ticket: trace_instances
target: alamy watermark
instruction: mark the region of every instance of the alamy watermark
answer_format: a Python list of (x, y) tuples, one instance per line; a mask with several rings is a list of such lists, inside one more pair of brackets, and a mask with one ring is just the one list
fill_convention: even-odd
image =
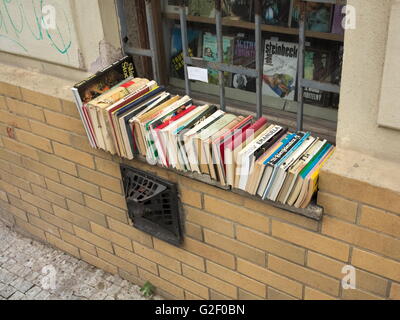
[(56, 288), (56, 280), (57, 272), (54, 266), (52, 265), (46, 265), (48, 266), (44, 266), (41, 271), (43, 275), (42, 279), (40, 280), (42, 288), (45, 290), (55, 290)]
[(56, 28), (56, 9), (54, 6), (50, 5), (44, 5), (42, 8), (42, 18), (41, 25), (43, 29), (50, 30), (55, 30)]
[(341, 282), (342, 288), (346, 290), (351, 289), (356, 289), (356, 270), (353, 266), (349, 265), (346, 265), (342, 268), (341, 273), (346, 275), (343, 277)]

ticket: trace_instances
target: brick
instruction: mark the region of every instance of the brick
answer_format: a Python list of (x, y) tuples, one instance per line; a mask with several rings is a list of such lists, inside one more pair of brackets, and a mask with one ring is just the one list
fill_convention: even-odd
[(89, 263), (90, 264), (95, 266), (103, 270), (112, 274), (116, 274), (119, 272), (118, 271), (117, 267), (93, 255), (84, 251), (85, 250), (80, 250), (80, 253), (81, 259)]
[(65, 198), (53, 192), (43, 188), (37, 186), (32, 184), (32, 190), (34, 194), (41, 198), (57, 205), (64, 208), (67, 208)]
[(99, 212), (103, 213), (103, 214), (119, 221), (127, 223), (127, 215), (126, 211), (122, 210), (102, 201), (86, 195), (84, 195), (85, 202), (87, 206)]
[(187, 188), (180, 188), (180, 198), (182, 202), (188, 205), (199, 208), (202, 208), (202, 204), (201, 193), (199, 192), (197, 192)]
[(179, 283), (179, 284), (182, 288), (199, 296), (205, 299), (209, 298), (208, 288), (197, 283), (182, 276), (163, 268), (164, 267), (159, 267), (160, 275), (160, 277), (173, 283)]
[(60, 111), (62, 110), (61, 106), (61, 102), (60, 99), (47, 95), (38, 92), (23, 88), (21, 88), (21, 91), (23, 100), (33, 104), (45, 107), (51, 109), (51, 110)]
[(186, 220), (194, 223), (227, 236), (232, 237), (234, 236), (234, 232), (233, 223), (229, 221), (207, 213), (203, 211), (193, 208), (186, 206), (185, 205), (184, 209), (186, 213)]
[(127, 210), (127, 207), (125, 197), (124, 195), (109, 191), (109, 190), (102, 188), (100, 188), (101, 198), (104, 201), (115, 206), (124, 210)]
[[(346, 264), (318, 254), (317, 253), (309, 252), (307, 262), (307, 266), (317, 271), (341, 280), (345, 275), (345, 273), (342, 273), (342, 269)], [(388, 284), (387, 280), (376, 276), (358, 269), (356, 269), (356, 288), (362, 289), (382, 296), (386, 295)]]
[(229, 268), (234, 269), (235, 267), (235, 257), (231, 254), (229, 254), (221, 250), (208, 245), (199, 241), (188, 238), (186, 238), (182, 247), (184, 249), (207, 259), (218, 263)]
[(156, 288), (159, 288), (167, 292), (173, 296), (179, 299), (184, 299), (184, 293), (183, 289), (178, 287), (170, 282), (167, 281), (151, 273), (146, 271), (139, 268), (139, 273), (140, 277), (146, 281), (150, 281)]
[(376, 252), (396, 259), (400, 259), (400, 241), (384, 235), (353, 224), (346, 223), (336, 219), (326, 217), (324, 219), (324, 223), (322, 227), (322, 233), (356, 245), (360, 247), (369, 249)]
[[(184, 291), (185, 296), (185, 300), (204, 300), (204, 299), (188, 291)], [(210, 290), (210, 296), (212, 300), (213, 298), (212, 299), (212, 294), (211, 291), (213, 290)], [(219, 299), (217, 300), (221, 300), (223, 299)]]
[(233, 299), (237, 299), (237, 291), (236, 287), (228, 283), (218, 279), (208, 274), (199, 271), (183, 264), (182, 267), (182, 272), (185, 277), (190, 279), (198, 283), (206, 286)]
[(234, 285), (260, 297), (265, 298), (266, 296), (266, 286), (263, 284), (250, 278), (235, 271), (230, 270), (215, 263), (208, 261), (206, 262), (207, 268), (207, 273), (208, 273), (218, 278)]
[(274, 207), (260, 200), (255, 200), (248, 198), (244, 198), (244, 206), (249, 209), (254, 211), (259, 212), (269, 217), (274, 217), (300, 226), (317, 232), (318, 228), (319, 222), (309, 218), (299, 215), (291, 213), (291, 212)]
[(0, 96), (0, 109), (5, 110), (7, 110), (6, 98), (4, 96)]
[(119, 164), (112, 161), (107, 160), (97, 157), (93, 158), (95, 159), (96, 170), (100, 171), (107, 174), (117, 178), (121, 180), (121, 176)]
[(183, 262), (188, 265), (192, 266), (202, 271), (205, 271), (204, 264), (204, 260), (203, 258), (186, 251), (183, 249), (176, 247), (158, 239), (154, 238), (154, 247), (157, 251), (161, 252), (166, 255), (179, 261)]
[(11, 172), (13, 175), (19, 177), (28, 182), (30, 182), (39, 186), (45, 187), (45, 181), (42, 175), (36, 173), (28, 169), (22, 168), (21, 167), (10, 164)]
[(2, 170), (0, 170), (0, 175), (2, 183), (3, 181), (3, 185), (4, 191), (7, 187), (12, 193), (13, 191), (15, 196), (19, 197), (19, 194), (15, 193), (15, 189), (13, 189), (9, 186), (11, 185), (29, 192), (31, 192), (31, 187), (29, 182), (21, 178), (9, 173)]
[[(375, 207), (396, 213), (400, 213), (400, 193), (395, 191), (371, 185), (371, 184), (348, 178), (324, 171), (322, 171), (320, 177), (319, 186), (320, 190), (338, 195)], [(340, 184), (340, 188), (336, 187)]]
[(7, 98), (7, 101), (8, 109), (12, 112), (18, 115), (29, 118), (44, 122), (45, 121), (44, 114), (42, 109), (31, 104), (26, 103), (21, 101), (9, 98)]
[(76, 247), (56, 237), (49, 233), (46, 233), (46, 235), (48, 242), (60, 249), (78, 258), (80, 258), (79, 251)]
[(302, 285), (295, 281), (291, 280), (272, 271), (262, 267), (256, 265), (241, 259), (238, 259), (237, 264), (237, 270), (241, 273), (265, 284), (269, 287), (273, 287), (289, 294), (298, 298), (302, 298)]
[(267, 290), (267, 299), (270, 300), (295, 300), (297, 299), (280, 291), (270, 287), (268, 287)]
[(55, 215), (71, 223), (89, 231), (90, 231), (90, 224), (88, 219), (80, 216), (69, 211), (63, 208), (53, 205), (53, 210)]
[(149, 247), (153, 247), (153, 244), (152, 239), (150, 235), (139, 230), (130, 225), (121, 222), (116, 220), (109, 217), (107, 217), (107, 220), (109, 228), (135, 241), (145, 245)]
[(337, 299), (324, 293), (314, 289), (306, 286), (305, 288), (304, 299), (305, 300), (335, 300)]
[(100, 194), (99, 187), (90, 183), (84, 181), (80, 179), (70, 175), (63, 173), (60, 172), (60, 175), (61, 183), (66, 185), (74, 189), (97, 198), (100, 198)]
[(106, 227), (107, 225), (106, 218), (104, 215), (97, 212), (87, 207), (81, 205), (75, 202), (68, 199), (67, 200), (67, 204), (70, 211), (77, 214), (82, 217), (101, 225)]
[(243, 200), (245, 198), (229, 191), (226, 191), (208, 184), (197, 181), (183, 176), (179, 176), (179, 183), (182, 189), (183, 188), (187, 187), (193, 190), (211, 195), (237, 205), (243, 205)]
[(20, 87), (4, 82), (0, 82), (0, 94), (18, 99), (21, 99), (22, 97)]
[(305, 249), (296, 246), (285, 242), (264, 234), (255, 231), (241, 226), (236, 226), (236, 238), (241, 241), (255, 247), (278, 256), (300, 264), (305, 264)]
[(24, 230), (28, 232), (33, 236), (42, 240), (47, 241), (44, 231), (42, 229), (38, 228), (31, 224), (21, 219), (17, 218), (15, 218), (16, 225)]
[[(8, 202), (8, 200), (7, 195), (5, 191), (0, 191), (0, 200), (3, 200), (4, 202)], [(1, 184), (1, 180), (0, 182)]]
[(362, 206), (361, 211), (360, 225), (366, 226), (367, 227), (387, 234), (395, 237), (400, 238), (400, 216), (389, 213), (379, 209), (374, 208), (367, 206)]
[(377, 255), (375, 254), (360, 250), (354, 247), (352, 255), (352, 265), (368, 271), (399, 282), (400, 280), (400, 263)]
[(238, 300), (262, 300), (262, 298), (252, 294), (246, 291), (239, 288), (238, 293)]
[(399, 300), (400, 300), (400, 284), (396, 283), (392, 283), (390, 293), (390, 299)]
[(0, 170), (6, 171), (7, 172), (11, 172), (11, 167), (9, 163), (4, 160), (0, 159)]
[(33, 205), (24, 201), (21, 199), (8, 195), (9, 202), (14, 206), (33, 215), (39, 216), (39, 212), (37, 208)]
[(70, 101), (65, 100), (61, 100), (62, 108), (62, 113), (66, 115), (68, 115), (75, 118), (80, 119), (80, 115), (78, 110), (76, 104)]
[(68, 232), (73, 233), (74, 231), (71, 223), (68, 222), (58, 217), (53, 214), (48, 213), (43, 210), (39, 209), (40, 214), (40, 218), (53, 225), (61, 229), (68, 231)]
[(177, 273), (181, 273), (181, 269), (180, 262), (179, 262), (175, 259), (171, 258), (164, 254), (159, 252), (154, 249), (150, 249), (147, 247), (142, 245), (142, 244), (135, 242), (133, 242), (134, 252), (139, 255), (164, 267), (173, 271)]
[(238, 241), (224, 236), (209, 230), (204, 230), (205, 242), (229, 252), (235, 254), (233, 255), (238, 256), (261, 266), (265, 266), (266, 256), (264, 252), (251, 246), (249, 246)]
[(84, 201), (82, 193), (73, 189), (58, 183), (46, 178), (47, 179), (45, 179), (48, 190), (49, 190), (59, 195), (63, 196), (76, 202), (82, 204), (84, 203)]
[(86, 241), (81, 239), (70, 233), (63, 230), (60, 230), (61, 238), (66, 242), (70, 244), (75, 247), (79, 248), (93, 255), (97, 255), (97, 252), (95, 246)]
[(356, 202), (345, 199), (328, 193), (322, 192), (318, 192), (318, 204), (324, 208), (324, 212), (328, 214), (347, 221), (355, 223), (356, 219), (357, 211), (358, 204)]
[(60, 181), (58, 173), (58, 171), (36, 161), (26, 158), (22, 158), (22, 162), (25, 168), (38, 174), (58, 182)]
[[(272, 235), (285, 240), (296, 244), (309, 249), (322, 253), (331, 257), (336, 258), (343, 261), (347, 261), (349, 256), (349, 246), (343, 243), (329, 238), (313, 232), (309, 231), (296, 227), (277, 221), (272, 221)], [(323, 227), (326, 223), (327, 218), (324, 217)]]
[(71, 134), (70, 137), (70, 143), (74, 149), (82, 151), (85, 153), (93, 155), (103, 159), (112, 160), (113, 158), (111, 154), (99, 149), (92, 148), (86, 135), (81, 135)]
[(2, 148), (1, 150), (0, 148), (0, 159), (2, 159), (8, 162), (12, 163), (16, 165), (22, 165), (22, 157), (18, 154)]
[(0, 200), (0, 210), (5, 210), (7, 214), (12, 214), (13, 216), (25, 221), (29, 221), (28, 220), (26, 213), (22, 210), (9, 204), (9, 203), (2, 200)]
[[(3, 180), (0, 180), (0, 190), (4, 190), (4, 194), (6, 192), (16, 197), (20, 197), (20, 195), (17, 187), (8, 183)], [(1, 172), (0, 173), (0, 177), (2, 177)]]
[(199, 226), (195, 224), (188, 222), (186, 222), (185, 225), (185, 235), (193, 238), (200, 241), (203, 241), (203, 235), (202, 228)]
[(127, 261), (107, 252), (101, 249), (97, 248), (98, 256), (100, 258), (116, 266), (121, 269), (130, 273), (131, 274), (138, 275), (137, 265), (127, 262)]
[(383, 298), (376, 296), (370, 293), (368, 293), (358, 289), (346, 289), (348, 290), (343, 290), (342, 295), (342, 299), (347, 300), (383, 300)]
[(70, 141), (69, 132), (47, 125), (47, 124), (31, 120), (30, 125), (32, 133), (36, 134), (54, 141), (69, 145)]
[(5, 124), (7, 126), (26, 130), (30, 130), (30, 125), (29, 120), (24, 117), (18, 116), (14, 114), (4, 110), (0, 110), (0, 122)]
[(73, 226), (74, 230), (74, 233), (80, 238), (81, 238), (94, 245), (112, 253), (113, 251), (112, 245), (110, 241), (104, 239), (94, 234), (76, 226)]
[(31, 194), (22, 190), (20, 190), (21, 199), (37, 207), (49, 212), (53, 212), (52, 211), (51, 203), (37, 196)]
[(97, 235), (122, 247), (131, 251), (133, 251), (132, 244), (132, 243), (130, 239), (102, 226), (92, 222), (90, 223), (92, 232)]
[(268, 233), (269, 231), (269, 218), (265, 217), (265, 216), (243, 208), (215, 198), (204, 194), (204, 202), (205, 210), (209, 212), (213, 213), (219, 216), (239, 223), (263, 232)]
[(94, 165), (93, 156), (83, 152), (77, 150), (71, 147), (66, 146), (58, 143), (57, 142), (53, 142), (54, 149), (54, 153), (59, 156), (71, 161), (93, 169)]
[(53, 168), (55, 168), (66, 173), (77, 176), (77, 174), (76, 165), (72, 162), (63, 159), (57, 156), (51, 154), (47, 154), (43, 152), (38, 152), (39, 160), (40, 162)]
[(22, 130), (16, 129), (15, 132), (16, 139), (21, 142), (31, 146), (38, 149), (42, 150), (48, 153), (52, 153), (53, 152), (50, 140), (28, 132)]
[(78, 173), (80, 178), (98, 185), (111, 190), (115, 192), (120, 193), (122, 192), (121, 180), (109, 176), (95, 171), (78, 165)]
[(123, 259), (140, 267), (154, 274), (158, 274), (157, 268), (157, 264), (146, 259), (121, 247), (114, 245), (114, 250), (116, 255)]
[(3, 143), (5, 148), (15, 152), (21, 155), (26, 156), (35, 160), (39, 160), (37, 150), (31, 147), (11, 139), (3, 137)]
[(42, 219), (32, 215), (28, 214), (28, 221), (33, 225), (45, 231), (45, 233), (50, 233), (58, 237), (60, 237), (59, 228), (49, 223)]
[(268, 268), (274, 271), (291, 278), (304, 283), (312, 287), (327, 293), (336, 297), (339, 293), (339, 281), (323, 275), (319, 273), (292, 263), (277, 257), (269, 255), (268, 260)]

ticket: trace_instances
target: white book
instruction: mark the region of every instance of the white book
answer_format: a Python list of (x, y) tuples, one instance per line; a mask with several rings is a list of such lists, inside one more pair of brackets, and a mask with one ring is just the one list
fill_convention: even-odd
[(245, 189), (249, 175), (250, 167), (251, 162), (254, 157), (254, 152), (260, 148), (265, 142), (269, 140), (278, 132), (283, 128), (277, 125), (270, 125), (265, 131), (242, 150), (238, 153), (238, 163), (239, 165), (237, 169), (240, 175), (238, 188), (242, 190), (246, 190)]

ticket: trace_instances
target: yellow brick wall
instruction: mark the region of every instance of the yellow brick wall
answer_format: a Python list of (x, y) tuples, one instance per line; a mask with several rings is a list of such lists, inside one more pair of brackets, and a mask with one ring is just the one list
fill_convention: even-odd
[[(132, 227), (128, 217), (122, 189), (118, 157), (90, 148), (75, 106), (72, 102), (0, 82), (0, 218), (16, 228), (109, 272), (119, 274), (124, 278), (139, 284), (149, 281), (153, 283), (161, 294), (169, 298), (184, 299), (400, 299), (400, 194), (323, 172), (318, 202), (325, 207), (324, 217), (320, 222), (276, 208), (262, 202), (221, 189), (136, 160), (124, 162), (178, 183), (183, 209), (185, 233), (183, 245), (179, 248), (152, 237)], [(341, 286), (342, 268), (349, 263), (356, 268), (356, 290), (344, 290)]]

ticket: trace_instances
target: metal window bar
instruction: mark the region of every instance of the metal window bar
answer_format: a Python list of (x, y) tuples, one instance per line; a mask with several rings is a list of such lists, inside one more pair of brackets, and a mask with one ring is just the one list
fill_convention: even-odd
[(127, 34), (127, 25), (124, 7), (123, 0), (117, 0), (116, 2), (117, 10), (119, 18), (121, 30), (121, 37), (123, 44), (123, 50), (126, 54), (142, 56), (150, 57), (152, 62), (153, 78), (157, 83), (160, 83), (160, 69), (158, 63), (158, 53), (153, 23), (153, 17), (151, 5), (151, 0), (145, 0), (146, 16), (146, 20), (149, 42), (150, 49), (146, 49), (140, 48), (130, 47), (126, 44)]
[(303, 101), (304, 88), (306, 87), (323, 91), (335, 93), (340, 93), (340, 86), (335, 84), (322, 82), (311, 80), (304, 79), (304, 68), (305, 46), (305, 25), (307, 17), (306, 16), (306, 8), (307, 2), (327, 3), (328, 4), (344, 5), (348, 2), (345, 0), (301, 0), (300, 5), (299, 33), (299, 46), (298, 69), (298, 97), (297, 120), (297, 130), (302, 132), (303, 128), (304, 100)]
[(218, 62), (212, 62), (206, 61), (201, 58), (190, 57), (188, 53), (187, 22), (185, 7), (186, 0), (182, 0), (180, 8), (180, 22), (184, 60), (185, 78), (185, 84), (186, 94), (190, 95), (190, 82), (187, 75), (187, 67), (190, 66), (217, 70), (219, 74), (220, 106), (222, 110), (226, 110), (225, 100), (224, 72), (236, 73), (249, 76), (256, 78), (256, 93), (257, 97), (256, 106), (256, 112), (257, 118), (262, 117), (262, 76), (263, 54), (263, 50), (261, 34), (261, 15), (260, 0), (255, 0), (255, 31), (256, 53), (256, 69), (242, 67), (224, 63), (223, 60), (223, 44), (221, 6), (222, 0), (215, 0), (217, 44), (218, 56)]

